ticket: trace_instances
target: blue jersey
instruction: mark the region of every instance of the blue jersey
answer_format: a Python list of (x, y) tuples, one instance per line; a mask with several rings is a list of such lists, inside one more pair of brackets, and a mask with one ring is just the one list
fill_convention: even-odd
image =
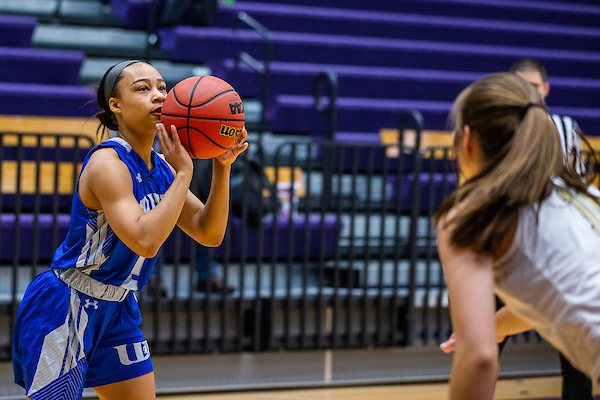
[[(91, 210), (84, 205), (75, 190), (72, 203), (71, 219), (67, 237), (55, 252), (51, 268), (56, 269), (66, 269), (75, 268), (79, 271), (102, 283), (121, 287), (132, 290), (139, 290), (146, 284), (148, 277), (156, 262), (156, 257), (146, 258), (139, 256), (130, 249), (118, 238), (109, 225), (103, 210)], [(94, 147), (85, 158), (81, 171), (85, 168), (92, 153), (100, 148), (113, 148), (130, 172), (133, 185), (133, 194), (143, 210), (146, 214), (158, 204), (171, 184), (174, 178), (172, 171), (166, 162), (153, 151), (154, 168), (150, 173), (144, 161), (124, 139), (113, 138)]]

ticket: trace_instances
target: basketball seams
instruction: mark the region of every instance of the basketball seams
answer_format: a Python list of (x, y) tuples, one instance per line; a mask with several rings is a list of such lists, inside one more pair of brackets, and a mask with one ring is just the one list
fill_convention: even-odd
[[(190, 108), (196, 108), (201, 107), (209, 103), (219, 97), (223, 95), (231, 92), (235, 92), (235, 90), (233, 89), (228, 89), (214, 96), (208, 100), (201, 104), (197, 105), (193, 105), (187, 106)], [(190, 99), (190, 103), (191, 105), (191, 100)]]
[[(229, 89), (222, 92), (216, 95), (204, 102), (200, 104), (196, 105), (188, 105), (182, 102), (177, 96), (177, 94), (175, 89), (174, 87), (173, 92), (174, 98), (177, 103), (178, 104), (189, 109), (190, 108), (196, 108), (201, 107), (209, 103), (219, 97), (223, 95), (231, 92), (235, 92), (235, 90), (233, 89)], [(198, 81), (194, 87), (190, 99), (190, 104), (192, 103), (193, 97)], [(169, 114), (164, 114), (167, 115)]]
[(231, 147), (226, 147), (220, 144), (213, 140), (210, 136), (196, 128), (192, 127), (188, 127), (189, 130), (193, 130), (200, 133), (206, 138), (210, 141), (215, 145), (225, 150), (229, 150), (230, 148)]
[(184, 116), (176, 114), (162, 113), (163, 116), (177, 118), (183, 118), (191, 120), (204, 120), (211, 121), (232, 122), (243, 122), (244, 118), (235, 119), (233, 118), (218, 118), (193, 116), (193, 115), (188, 116)]
[[(188, 110), (186, 122), (186, 126), (188, 145), (193, 157), (196, 157), (192, 144), (190, 134), (190, 122), (191, 106), (186, 106)], [(191, 104), (195, 93), (195, 91), (198, 86), (200, 82), (204, 77), (205, 76), (200, 76), (195, 83), (191, 91), (190, 97), (189, 104)]]

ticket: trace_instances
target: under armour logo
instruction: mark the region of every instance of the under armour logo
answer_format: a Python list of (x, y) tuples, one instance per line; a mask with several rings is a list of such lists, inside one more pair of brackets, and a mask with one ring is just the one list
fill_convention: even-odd
[(94, 307), (94, 309), (98, 309), (98, 300), (95, 300), (85, 299), (85, 304), (84, 306), (85, 308)]
[(138, 172), (136, 178), (138, 181), (138, 182), (142, 182), (141, 174)]

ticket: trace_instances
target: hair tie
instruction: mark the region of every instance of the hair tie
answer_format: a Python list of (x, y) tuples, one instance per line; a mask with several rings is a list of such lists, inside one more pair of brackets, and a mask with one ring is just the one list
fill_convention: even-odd
[(544, 109), (545, 111), (546, 109), (546, 107), (544, 105), (530, 102), (525, 106), (523, 107), (521, 115), (521, 120), (523, 119), (528, 111), (531, 107), (539, 107)]
[(121, 73), (123, 69), (130, 65), (134, 63), (141, 62), (140, 60), (127, 60), (118, 63), (111, 68), (108, 72), (105, 79), (104, 84), (104, 93), (107, 109), (110, 109), (109, 105), (109, 101), (112, 92), (114, 88), (115, 83), (118, 77)]

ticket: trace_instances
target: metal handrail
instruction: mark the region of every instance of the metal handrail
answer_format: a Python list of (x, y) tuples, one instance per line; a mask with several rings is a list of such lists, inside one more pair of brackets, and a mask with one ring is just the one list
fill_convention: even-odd
[(420, 187), (421, 157), (421, 136), (423, 128), (423, 115), (417, 110), (411, 110), (401, 114), (399, 117), (398, 127), (399, 133), (399, 144), (401, 149), (403, 148), (405, 128), (410, 121), (413, 121), (415, 132), (415, 145), (412, 153), (413, 171), (414, 177), (412, 185), (410, 214), (409, 243), (409, 263), (410, 267), (409, 278), (409, 285), (408, 306), (406, 315), (407, 333), (407, 345), (411, 345), (414, 343), (415, 305), (414, 299), (416, 287), (416, 266), (418, 257), (417, 250), (417, 232), (418, 227), (417, 222), (420, 205)]
[[(336, 73), (331, 70), (318, 73), (315, 77), (313, 87), (314, 105), (317, 111), (327, 113), (328, 121), (328, 140), (334, 140), (337, 127), (337, 106), (338, 84), (338, 78)], [(325, 80), (329, 83), (330, 89), (328, 98), (330, 102), (326, 105), (321, 102), (322, 91)]]
[(262, 136), (265, 129), (265, 114), (267, 106), (270, 82), (270, 66), (272, 57), (273, 39), (273, 35), (268, 29), (246, 13), (240, 10), (234, 23), (233, 29), (237, 30), (240, 21), (243, 22), (261, 35), (265, 41), (265, 48), (263, 64), (259, 67), (260, 63), (246, 52), (241, 52), (236, 60), (236, 69), (240, 60), (245, 62), (261, 74), (261, 87), (260, 100), (262, 105), (261, 114), (259, 125), (259, 145), (258, 150), (259, 156), (262, 160), (263, 155), (262, 140)]
[(158, 42), (158, 38), (156, 33), (158, 22), (158, 7), (157, 0), (146, 0), (147, 3), (149, 3), (148, 16), (146, 36), (146, 43), (144, 55), (145, 61), (149, 63), (152, 61), (152, 49), (156, 46)]

